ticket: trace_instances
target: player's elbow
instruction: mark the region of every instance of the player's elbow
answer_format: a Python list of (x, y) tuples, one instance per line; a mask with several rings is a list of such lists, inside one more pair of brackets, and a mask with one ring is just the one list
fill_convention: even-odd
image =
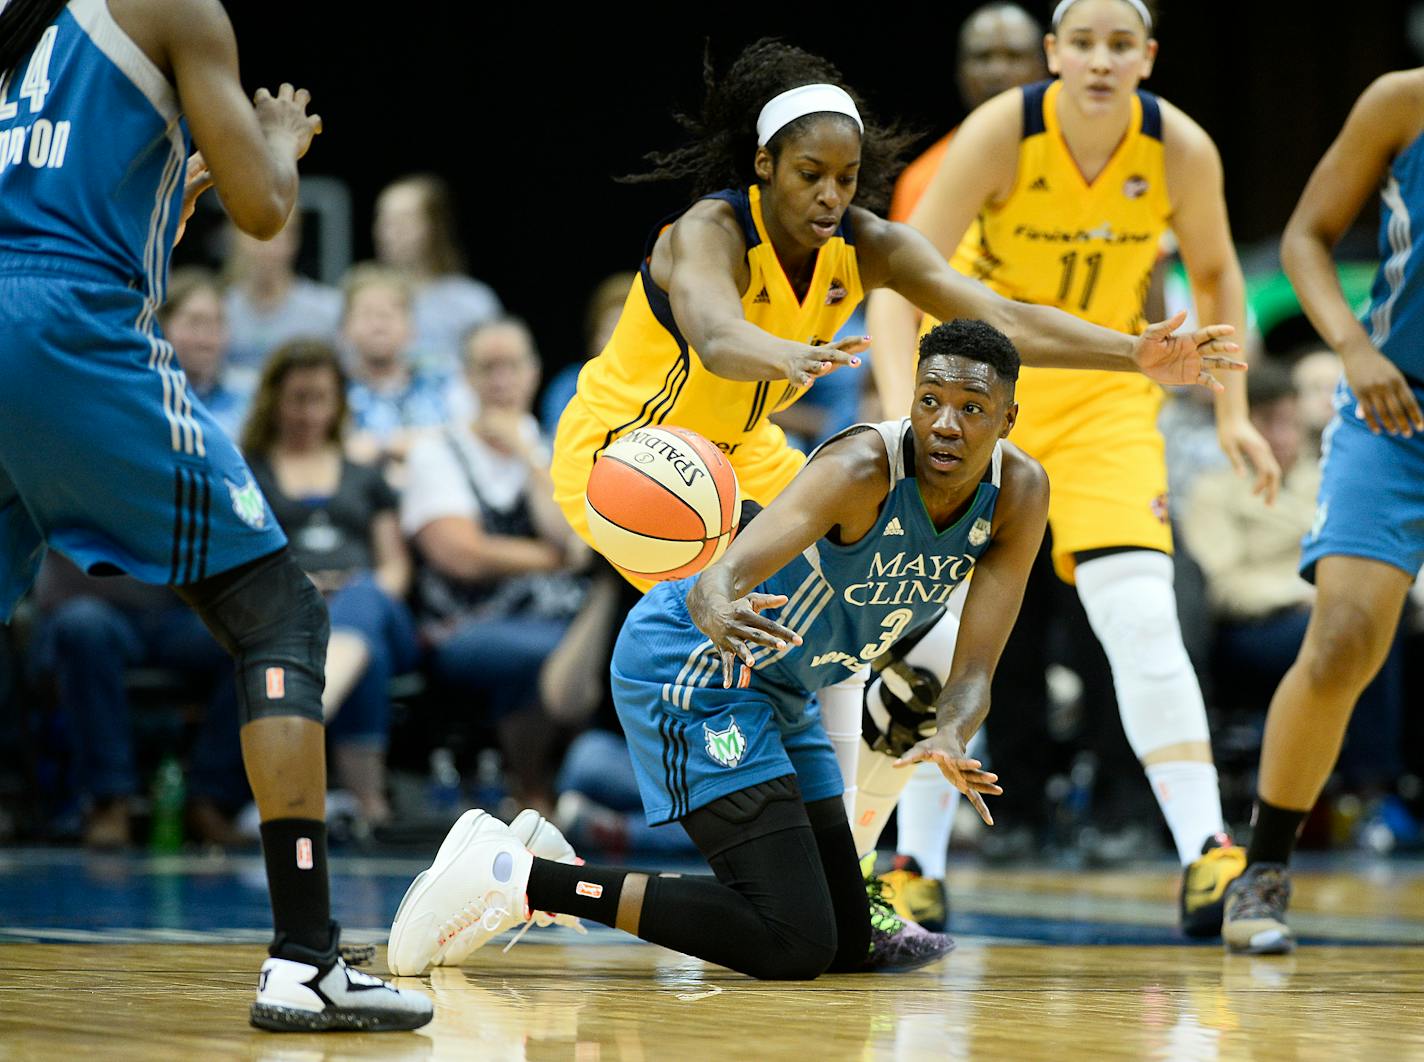
[(290, 215), (291, 204), (282, 202), (277, 196), (245, 205), (238, 209), (229, 206), (229, 212), (236, 227), (248, 235), (263, 241), (274, 239), (284, 228)]

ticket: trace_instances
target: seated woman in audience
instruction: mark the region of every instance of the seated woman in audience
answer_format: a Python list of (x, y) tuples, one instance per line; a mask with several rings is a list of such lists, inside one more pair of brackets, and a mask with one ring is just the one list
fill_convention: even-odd
[(376, 468), (352, 462), (343, 455), (342, 438), (346, 416), (345, 381), (334, 348), (314, 340), (297, 340), (277, 349), (267, 363), (241, 443), (251, 469), (287, 535), (296, 560), (328, 598), (331, 621), (323, 701), (337, 783), (355, 795), (367, 822), (377, 826), (390, 817), (385, 791), (385, 759), (390, 711), (388, 688), (392, 676), (415, 668), (418, 656), (414, 624), (404, 603), (411, 581), (411, 560), (398, 526), (396, 496)]
[(423, 631), (432, 648), (431, 667), (435, 679), (447, 688), (475, 699), (475, 709), (497, 729), (509, 773), (509, 787), (521, 805), (552, 815), (552, 784), (549, 745), (554, 725), (542, 706), (538, 691), (541, 667), (565, 636), (583, 595), (582, 582), (570, 573), (589, 556), (554, 504), (548, 472), (549, 453), (531, 411), (539, 374), (538, 356), (527, 326), (512, 318), (477, 327), (466, 342), (466, 374), (480, 408), (474, 420), (421, 440), (410, 454), (400, 522), (424, 562), (419, 576)]
[(296, 273), (295, 264), (301, 244), (301, 211), (294, 211), (285, 228), (269, 241), (258, 240), (229, 225), (229, 242), (224, 274), (229, 285), (224, 300), (230, 336), (229, 360), (232, 367), (257, 377), (267, 356), (279, 346), (295, 338), (312, 338), (334, 343), (339, 335), (342, 312), (341, 291)]
[(346, 441), (347, 453), (357, 462), (382, 464), (393, 483), (400, 483), (405, 456), (421, 434), (444, 425), (451, 415), (446, 393), (448, 379), (418, 368), (414, 354), (411, 290), (398, 272), (366, 262), (351, 269), (344, 283), (343, 336), (350, 353), (351, 379), (346, 392), (354, 429)]
[(563, 367), (546, 383), (539, 405), (540, 426), (546, 437), (552, 438), (564, 409), (576, 392), (578, 375), (586, 361), (600, 353), (616, 327), (629, 291), (638, 274), (631, 272), (618, 272), (605, 277), (592, 291), (585, 310), (584, 331), (584, 348), (578, 360)]

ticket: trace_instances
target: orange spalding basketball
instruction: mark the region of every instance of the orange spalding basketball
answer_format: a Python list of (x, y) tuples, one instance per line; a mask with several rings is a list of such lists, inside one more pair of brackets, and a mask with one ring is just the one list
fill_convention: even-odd
[(613, 564), (631, 574), (658, 582), (693, 575), (722, 555), (730, 542), (740, 517), (741, 500), (736, 475), (725, 455), (711, 442), (694, 432), (674, 426), (639, 428), (619, 438), (597, 457), (586, 491), (586, 513), (597, 549)]

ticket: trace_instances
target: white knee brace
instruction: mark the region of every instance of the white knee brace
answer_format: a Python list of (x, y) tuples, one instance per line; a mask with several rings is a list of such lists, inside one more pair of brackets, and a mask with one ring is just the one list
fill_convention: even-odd
[(1183, 643), (1177, 614), (1171, 557), (1146, 549), (1109, 555), (1078, 565), (1076, 572), (1077, 588), (1093, 629), (1108, 656), (1126, 737), (1140, 760), (1164, 747), (1187, 742), (1210, 742), (1201, 689)]

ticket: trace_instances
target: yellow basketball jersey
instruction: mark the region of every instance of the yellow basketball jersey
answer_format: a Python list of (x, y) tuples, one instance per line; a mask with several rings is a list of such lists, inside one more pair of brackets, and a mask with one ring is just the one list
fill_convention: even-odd
[(1126, 134), (1101, 173), (1091, 183), (1084, 179), (1062, 136), (1055, 107), (1062, 82), (1054, 80), (1023, 87), (1023, 126), (1015, 185), (1006, 202), (981, 210), (978, 228), (967, 233), (951, 261), (959, 272), (980, 279), (1001, 295), (1015, 300), (1053, 306), (1106, 327), (1135, 334), (1145, 329), (1144, 304), (1161, 237), (1169, 225), (1171, 209), (1167, 191), (1160, 105), (1156, 97), (1139, 89), (1132, 101), (1132, 117)]
[[(650, 236), (639, 276), (632, 287), (615, 330), (602, 352), (586, 364), (578, 379), (578, 398), (608, 431), (599, 449), (628, 431), (648, 425), (666, 424), (695, 430), (732, 456), (772, 413), (793, 404), (805, 391), (786, 380), (736, 381), (713, 375), (684, 339), (673, 317), (668, 297), (652, 280), (650, 265), (653, 246), (660, 232), (679, 215), (664, 221)], [(707, 197), (730, 203), (745, 233), (750, 282), (741, 297), (745, 319), (780, 338), (817, 345), (830, 342), (863, 296), (849, 213), (834, 236), (819, 250), (813, 276), (804, 300), (798, 300), (766, 234), (757, 185), (744, 190), (726, 190)]]

